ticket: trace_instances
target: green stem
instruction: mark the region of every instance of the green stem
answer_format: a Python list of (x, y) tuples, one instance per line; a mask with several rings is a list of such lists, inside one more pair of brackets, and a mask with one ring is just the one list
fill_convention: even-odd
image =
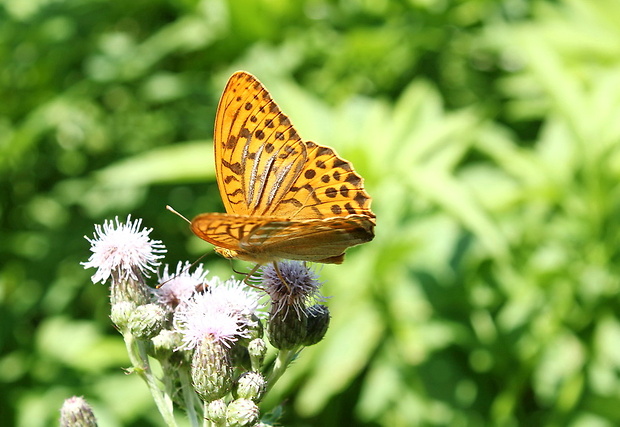
[(182, 367), (178, 370), (179, 378), (180, 382), (187, 415), (190, 421), (192, 427), (200, 427), (196, 411), (196, 396), (191, 385), (187, 369)]
[(144, 343), (134, 339), (133, 335), (126, 331), (123, 335), (127, 351), (134, 370), (146, 383), (151, 393), (157, 407), (164, 420), (169, 427), (178, 427), (173, 414), (173, 404), (169, 395), (163, 392), (158, 385), (151, 369), (148, 357)]
[(288, 366), (301, 349), (299, 347), (291, 350), (280, 350), (276, 359), (272, 370), (267, 381), (266, 393), (270, 391), (273, 386), (286, 370)]

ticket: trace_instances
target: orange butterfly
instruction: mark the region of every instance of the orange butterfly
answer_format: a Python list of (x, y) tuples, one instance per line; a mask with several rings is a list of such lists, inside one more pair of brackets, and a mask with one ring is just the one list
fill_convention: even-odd
[(346, 248), (370, 241), (374, 236), (375, 216), (370, 209), (371, 198), (363, 188), (363, 179), (354, 170), (351, 164), (337, 155), (332, 149), (300, 138), (287, 116), (283, 114), (266, 89), (252, 74), (237, 71), (229, 80), (220, 100), (215, 122), (214, 143), (217, 183), (227, 213), (206, 213), (196, 216), (191, 222), (191, 229), (199, 237), (216, 246), (215, 251), (227, 258), (236, 258), (261, 264), (285, 259), (342, 264)]

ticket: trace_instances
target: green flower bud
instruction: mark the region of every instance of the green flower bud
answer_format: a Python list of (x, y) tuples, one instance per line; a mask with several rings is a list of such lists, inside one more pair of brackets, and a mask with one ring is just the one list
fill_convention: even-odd
[(258, 338), (251, 341), (250, 342), (247, 347), (251, 362), (252, 370), (259, 371), (263, 364), (267, 350), (267, 346), (263, 339)]
[(266, 380), (260, 372), (250, 371), (242, 374), (237, 382), (236, 393), (236, 397), (245, 399), (249, 399), (258, 402), (266, 390)]
[(191, 365), (191, 373), (193, 385), (195, 390), (200, 396), (204, 400), (208, 402), (224, 397), (232, 388), (232, 383), (233, 369), (230, 357), (230, 350), (220, 342), (205, 338), (194, 352)]
[(315, 344), (322, 340), (326, 333), (330, 322), (330, 316), (328, 308), (323, 305), (316, 304), (305, 309), (308, 319), (306, 337), (302, 345), (310, 346)]
[(160, 360), (167, 360), (172, 357), (178, 355), (182, 355), (185, 351), (174, 351), (183, 344), (180, 332), (163, 329), (158, 335), (152, 338), (152, 346), (149, 352), (150, 355)]
[(226, 414), (227, 406), (223, 399), (219, 399), (212, 401), (207, 405), (206, 414), (206, 418), (210, 421), (217, 426), (225, 426), (226, 422)]
[(61, 409), (60, 424), (61, 427), (97, 427), (97, 422), (91, 408), (84, 398), (75, 396), (65, 400)]
[(248, 324), (247, 330), (249, 335), (247, 340), (250, 340), (258, 338), (262, 338), (264, 334), (264, 328), (261, 320), (253, 313), (252, 318), (253, 323)]
[(135, 311), (136, 307), (135, 303), (126, 301), (122, 301), (116, 303), (112, 305), (110, 317), (112, 321), (120, 331), (126, 331), (130, 316)]
[(307, 325), (307, 313), (299, 311), (299, 313), (295, 310), (280, 310), (275, 312), (271, 312), (268, 325), (269, 340), (274, 347), (281, 350), (290, 350), (302, 345), (306, 337)]
[[(142, 280), (136, 280), (130, 278), (123, 280), (112, 280), (111, 293), (110, 297), (112, 305), (124, 301), (133, 303), (137, 305), (142, 305), (150, 302), (150, 290)], [(137, 277), (142, 278), (142, 274), (138, 271)]]
[(259, 419), (260, 412), (258, 407), (252, 400), (240, 398), (233, 401), (229, 404), (226, 413), (227, 426), (234, 427), (253, 426)]
[(157, 335), (163, 328), (166, 318), (166, 313), (164, 309), (158, 305), (154, 304), (146, 304), (137, 307), (130, 317), (128, 325), (131, 333), (139, 339), (147, 340)]

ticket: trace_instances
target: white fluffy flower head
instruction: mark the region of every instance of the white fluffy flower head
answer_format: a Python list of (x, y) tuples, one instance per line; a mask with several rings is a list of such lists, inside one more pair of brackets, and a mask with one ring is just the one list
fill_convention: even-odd
[(90, 242), (92, 254), (87, 262), (82, 263), (85, 269), (92, 267), (98, 269), (91, 279), (94, 283), (105, 283), (111, 275), (115, 281), (130, 279), (140, 280), (142, 275), (147, 277), (160, 264), (159, 259), (163, 258), (162, 254), (167, 251), (161, 241), (149, 239), (149, 235), (152, 229), (141, 228), (142, 219), (132, 221), (129, 214), (125, 223), (120, 222), (117, 216), (114, 221), (106, 220), (103, 225), (95, 225), (95, 232), (93, 238), (84, 237)]
[(259, 302), (261, 295), (255, 290), (247, 287), (241, 281), (230, 279), (223, 283), (216, 279), (213, 283), (213, 286), (209, 288), (211, 294), (211, 298), (215, 301), (217, 306), (228, 312), (232, 312), (240, 319), (248, 319), (254, 314), (260, 314), (257, 310), (263, 306)]
[(213, 280), (211, 286), (203, 292), (194, 294), (184, 305), (179, 306), (174, 316), (174, 328), (182, 334), (183, 344), (179, 349), (194, 349), (206, 338), (229, 346), (240, 338), (248, 337), (248, 327), (253, 324), (252, 316), (260, 308), (259, 300), (260, 296), (256, 291), (243, 288), (240, 282), (232, 280), (223, 283)]
[(178, 262), (175, 273), (169, 273), (169, 266), (165, 265), (163, 273), (159, 278), (159, 282), (163, 284), (157, 289), (153, 290), (154, 295), (160, 304), (166, 305), (172, 309), (176, 308), (180, 304), (185, 304), (194, 293), (204, 290), (210, 286), (206, 278), (208, 270), (205, 270), (203, 264), (198, 264), (192, 273), (191, 268), (190, 262)]

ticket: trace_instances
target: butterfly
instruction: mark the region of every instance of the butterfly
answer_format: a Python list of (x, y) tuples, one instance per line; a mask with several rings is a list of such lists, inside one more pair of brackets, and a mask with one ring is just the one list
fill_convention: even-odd
[(373, 240), (376, 215), (370, 209), (371, 198), (364, 189), (362, 177), (356, 173), (351, 164), (339, 156), (331, 148), (302, 140), (289, 119), (280, 109), (264, 86), (251, 74), (239, 70), (230, 77), (219, 102), (215, 123), (214, 143), (217, 185), (227, 213), (203, 213), (192, 219), (190, 226), (194, 234), (215, 246), (215, 251), (225, 257), (250, 261), (259, 265), (284, 259), (338, 264), (343, 263), (345, 249)]

